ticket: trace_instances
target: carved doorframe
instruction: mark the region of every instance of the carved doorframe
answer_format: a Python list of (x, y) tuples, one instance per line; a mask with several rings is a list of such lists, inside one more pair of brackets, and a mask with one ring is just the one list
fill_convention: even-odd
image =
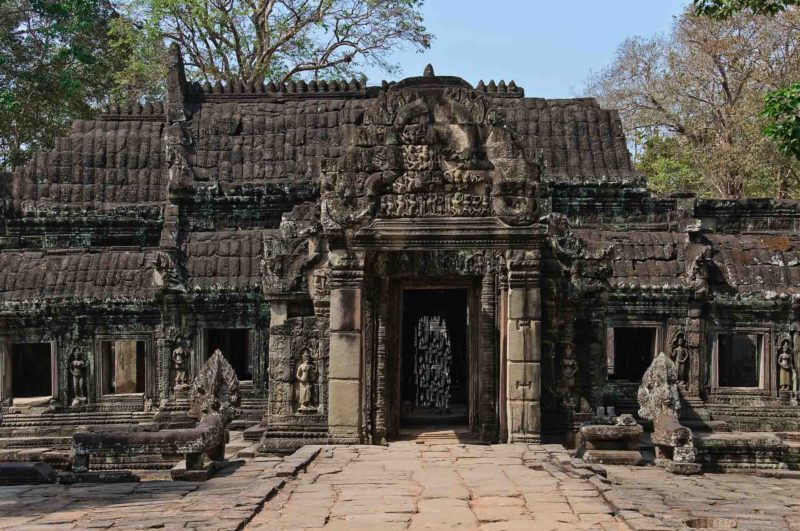
[(400, 279), (391, 282), (388, 297), (391, 302), (391, 306), (397, 310), (390, 318), (386, 349), (389, 362), (387, 366), (391, 374), (384, 392), (389, 406), (389, 437), (397, 437), (400, 426), (400, 406), (402, 402), (400, 383), (402, 372), (402, 329), (405, 310), (403, 306), (403, 293), (408, 290), (419, 289), (463, 289), (467, 291), (468, 306), (466, 327), (467, 331), (467, 357), (469, 386), (468, 397), (468, 426), (471, 432), (479, 434), (479, 409), (482, 399), (480, 392), (480, 364), (482, 352), (480, 346), (480, 324), (479, 315), (481, 294), (479, 277), (466, 276), (454, 277), (420, 277)]
[(479, 249), (440, 250), (408, 251), (403, 254), (386, 251), (373, 251), (367, 273), (372, 288), (369, 297), (372, 301), (364, 306), (371, 309), (373, 315), (366, 315), (365, 366), (370, 368), (369, 386), (364, 395), (364, 408), (370, 421), (372, 441), (379, 443), (398, 435), (400, 409), (400, 337), (402, 318), (402, 292), (407, 289), (466, 289), (469, 303), (467, 330), (469, 349), (469, 425), (471, 430), (489, 443), (497, 440), (499, 387), (499, 353), (497, 341), (497, 315), (495, 281), (496, 268), (492, 264), (497, 256)]

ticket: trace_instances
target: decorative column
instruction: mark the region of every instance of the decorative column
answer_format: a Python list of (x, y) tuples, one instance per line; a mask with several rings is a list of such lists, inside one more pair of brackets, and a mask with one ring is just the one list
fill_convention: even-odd
[(361, 396), (363, 339), (362, 334), (363, 262), (363, 256), (357, 256), (344, 250), (331, 251), (329, 258), (331, 266), (330, 291), (330, 344), (329, 367), (329, 402), (328, 423), (330, 432), (334, 437), (359, 442), (363, 420)]
[(506, 257), (508, 271), (508, 300), (506, 326), (506, 399), (508, 442), (539, 442), (541, 438), (541, 295), (539, 283), (541, 254), (540, 250), (508, 251)]
[(703, 313), (703, 301), (690, 301), (687, 314), (686, 325), (686, 339), (690, 362), (688, 382), (686, 382), (687, 397), (705, 397), (705, 384), (708, 380), (705, 374), (712, 369), (706, 361), (704, 344)]
[(376, 352), (375, 391), (375, 434), (377, 442), (386, 445), (388, 437), (388, 424), (387, 377), (386, 372), (388, 367), (387, 358), (387, 329), (389, 318), (389, 302), (390, 292), (389, 277), (385, 275), (380, 278), (378, 291), (379, 297), (378, 304)]
[(495, 257), (490, 252), (485, 259), (485, 269), (481, 284), (480, 305), (480, 317), (481, 321), (480, 340), (481, 355), (480, 360), (480, 407), (479, 414), (480, 436), (483, 441), (495, 441), (497, 437), (498, 421), (496, 413), (497, 401), (497, 389), (498, 355), (495, 338), (496, 323), (495, 319), (496, 307), (496, 280), (494, 263)]

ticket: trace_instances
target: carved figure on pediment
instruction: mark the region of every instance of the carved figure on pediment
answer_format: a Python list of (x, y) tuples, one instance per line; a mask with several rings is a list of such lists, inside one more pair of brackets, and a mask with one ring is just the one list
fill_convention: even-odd
[(707, 298), (709, 287), (711, 252), (711, 248), (705, 248), (702, 252), (698, 254), (690, 264), (687, 272), (689, 279), (689, 283), (690, 287), (694, 293), (695, 298), (699, 300), (703, 300)]
[(190, 185), (193, 179), (194, 175), (189, 159), (189, 148), (192, 144), (191, 134), (180, 124), (176, 123), (167, 127), (165, 133), (165, 152), (170, 186), (174, 186), (181, 187)]
[(792, 387), (792, 383), (793, 365), (790, 341), (789, 339), (783, 339), (781, 342), (778, 353), (778, 365), (780, 370), (779, 379), (779, 389), (783, 391), (789, 391)]
[(158, 251), (152, 263), (154, 270), (154, 284), (169, 292), (184, 293), (187, 291), (183, 274), (171, 253), (163, 251)]
[[(450, 77), (440, 83), (436, 78), (429, 83), (416, 81), (406, 86), (396, 86), (381, 94), (366, 112), (361, 128), (386, 127), (385, 147), (397, 148), (376, 154), (375, 146), (366, 145), (363, 140), (378, 137), (356, 133), (354, 142), (339, 163), (323, 163), (321, 183), (323, 225), (327, 231), (347, 229), (368, 221), (370, 216), (392, 217), (418, 217), (429, 216), (476, 217), (496, 215), (507, 224), (527, 224), (533, 222), (538, 209), (537, 186), (541, 168), (526, 160), (523, 146), (505, 129), (489, 118), (491, 102), (482, 92), (473, 90), (464, 82), (462, 86), (453, 86)], [(426, 86), (424, 94), (416, 88)]]
[(679, 384), (686, 384), (688, 381), (690, 365), (689, 360), (689, 354), (690, 352), (687, 346), (687, 341), (684, 333), (681, 332), (675, 335), (672, 345), (670, 357), (675, 364), (677, 369), (677, 380)]
[(302, 362), (298, 365), (295, 376), (298, 387), (298, 412), (303, 413), (308, 413), (317, 412), (317, 406), (314, 388), (319, 376), (315, 362), (310, 348), (307, 347), (303, 349), (301, 356)]
[(583, 240), (575, 234), (570, 225), (569, 219), (562, 214), (556, 213), (552, 213), (540, 220), (548, 223), (548, 239), (556, 254), (562, 257), (575, 259), (582, 258), (586, 258), (586, 249)]

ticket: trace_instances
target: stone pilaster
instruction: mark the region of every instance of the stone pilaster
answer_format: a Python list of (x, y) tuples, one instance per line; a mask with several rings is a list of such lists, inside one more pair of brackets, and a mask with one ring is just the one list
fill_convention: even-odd
[(498, 421), (496, 413), (497, 399), (497, 372), (496, 323), (495, 319), (496, 311), (496, 299), (497, 295), (495, 269), (492, 264), (494, 257), (490, 255), (487, 259), (487, 267), (482, 279), (480, 301), (481, 306), (480, 311), (481, 324), (480, 337), (481, 344), (480, 369), (480, 407), (479, 414), (480, 436), (483, 441), (495, 441), (497, 437)]
[(375, 431), (376, 440), (381, 444), (386, 444), (388, 435), (388, 423), (387, 378), (386, 372), (388, 367), (387, 358), (387, 330), (389, 318), (389, 278), (385, 276), (380, 279), (377, 324), (376, 358)]
[(506, 328), (506, 404), (508, 433), (507, 442), (539, 442), (541, 437), (541, 297), (539, 282), (541, 254), (539, 250), (509, 251), (506, 255), (508, 270), (508, 294)]
[(708, 351), (704, 348), (705, 338), (705, 333), (703, 327), (703, 308), (704, 304), (700, 301), (691, 301), (689, 304), (686, 331), (687, 348), (689, 349), (690, 363), (689, 376), (686, 390), (689, 397), (702, 397), (706, 394), (705, 383), (707, 381), (706, 373), (711, 369), (705, 360), (704, 353)]
[(363, 258), (354, 256), (344, 251), (332, 251), (330, 260), (332, 266), (330, 282), (330, 319), (329, 390), (329, 403), (328, 422), (330, 431), (335, 437), (360, 439), (363, 424), (362, 395), (363, 338), (362, 331)]

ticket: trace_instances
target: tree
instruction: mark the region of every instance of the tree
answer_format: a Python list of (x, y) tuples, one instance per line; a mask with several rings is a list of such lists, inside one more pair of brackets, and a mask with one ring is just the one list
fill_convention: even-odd
[[(781, 89), (766, 94), (763, 115), (770, 120), (764, 128), (764, 134), (777, 142), (778, 148), (782, 153), (793, 156), (800, 161), (800, 81)], [(699, 16), (707, 16), (720, 19), (726, 19), (741, 11), (748, 10), (757, 14), (774, 15), (792, 7), (800, 5), (800, 0), (694, 0), (695, 14)]]
[(783, 11), (792, 6), (800, 5), (800, 0), (693, 0), (693, 7), (695, 15), (700, 16), (706, 16), (719, 19), (725, 19), (747, 10), (753, 14), (762, 15), (774, 15)]
[(108, 1), (92, 0), (0, 0), (0, 169), (7, 169), (26, 160), (30, 152), (50, 145), (54, 136), (61, 133), (76, 118), (91, 116), (94, 107), (100, 104), (113, 83), (111, 75), (118, 57), (109, 51), (107, 31), (114, 12)]
[[(772, 17), (742, 13), (722, 21), (705, 17), (696, 17), (689, 11), (677, 20), (670, 35), (651, 38), (630, 38), (621, 45), (612, 64), (589, 78), (586, 89), (606, 106), (619, 109), (627, 132), (645, 137), (645, 152), (638, 162), (646, 171), (674, 171), (683, 177), (674, 179), (656, 179), (661, 192), (669, 191), (662, 186), (671, 182), (703, 194), (731, 198), (766, 195), (781, 197), (800, 192), (800, 165), (797, 160), (778, 151), (776, 142), (761, 133), (768, 119), (761, 115), (763, 94), (786, 85), (800, 76), (800, 16), (796, 10), (788, 10)], [(662, 151), (649, 156), (650, 166), (644, 167), (640, 163), (648, 157), (647, 151), (657, 147)], [(663, 149), (665, 139), (670, 139), (670, 150)], [(651, 161), (660, 161), (657, 168)]]
[(298, 76), (351, 76), (364, 64), (375, 65), (391, 72), (395, 67), (388, 60), (388, 54), (404, 44), (420, 51), (430, 46), (431, 36), (423, 26), (420, 11), (422, 0), (130, 0), (124, 8), (125, 17), (118, 19), (113, 32), (118, 43), (133, 48), (128, 68), (118, 76), (121, 85), (145, 86), (163, 78), (163, 58), (165, 42), (174, 41), (181, 45), (189, 79), (209, 81), (240, 78), (246, 83), (267, 79), (279, 82)]
[(768, 93), (765, 99), (765, 104), (763, 115), (768, 118), (769, 122), (764, 130), (765, 134), (777, 142), (779, 151), (787, 155), (791, 155), (800, 160), (800, 83), (796, 83), (784, 88)]

